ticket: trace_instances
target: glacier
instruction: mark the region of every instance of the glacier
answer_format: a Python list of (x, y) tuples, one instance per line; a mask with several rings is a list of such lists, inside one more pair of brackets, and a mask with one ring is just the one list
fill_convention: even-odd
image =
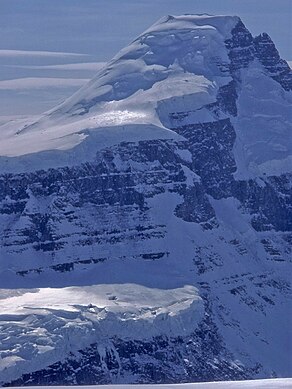
[(291, 376), (291, 222), (291, 126), (292, 72), (266, 33), (254, 38), (237, 16), (183, 15), (164, 17), (137, 38), (100, 69), (95, 77), (62, 104), (36, 118), (13, 120), (0, 125), (0, 341), (0, 386), (166, 383), (236, 380)]

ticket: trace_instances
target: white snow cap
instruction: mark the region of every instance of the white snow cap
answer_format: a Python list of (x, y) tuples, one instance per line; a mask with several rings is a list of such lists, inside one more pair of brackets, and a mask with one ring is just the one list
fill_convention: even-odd
[[(232, 80), (229, 70), (230, 60), (225, 43), (240, 20), (238, 16), (213, 16), (205, 14), (199, 15), (168, 16), (161, 19), (143, 33), (130, 44), (119, 52), (112, 60), (99, 70), (96, 76), (62, 104), (38, 118), (13, 121), (0, 126), (1, 139), (0, 146), (0, 172), (26, 171), (38, 168), (60, 167), (93, 160), (97, 150), (125, 141), (178, 138), (177, 134), (170, 130), (169, 114), (175, 112), (191, 112), (190, 123), (204, 123), (214, 121), (214, 117), (206, 107), (217, 100), (218, 89)], [(280, 84), (268, 75), (259, 60), (255, 60), (245, 69), (241, 70), (241, 81), (238, 93), (237, 105), (238, 113), (237, 118), (231, 118), (236, 134), (234, 152), (237, 168), (236, 177), (240, 178), (282, 173), (288, 171), (291, 164), (291, 142), (287, 141), (291, 127), (290, 119), (291, 93), (284, 91)], [(39, 152), (49, 152), (44, 155)]]
[[(240, 19), (236, 16), (212, 16), (204, 14), (200, 15), (167, 16), (162, 18), (143, 33), (129, 45), (120, 51), (97, 76), (58, 108), (63, 111), (67, 111), (79, 104), (79, 109), (87, 109), (92, 103), (96, 104), (100, 101), (123, 100), (138, 91), (152, 89), (153, 85), (181, 73), (187, 73), (210, 77), (222, 76), (222, 71), (218, 68), (218, 64), (229, 63), (224, 42), (230, 36), (233, 29)], [(169, 93), (164, 98), (174, 96), (176, 87)]]
[[(184, 15), (182, 16), (168, 16), (161, 19), (120, 52), (105, 66), (98, 72), (96, 76), (76, 93), (62, 104), (44, 115), (38, 120), (11, 122), (1, 127), (1, 135), (0, 156), (17, 156), (49, 150), (66, 150), (71, 149), (86, 139), (85, 130), (131, 124), (148, 124), (163, 128), (163, 134), (158, 130), (160, 138), (169, 137), (169, 131), (165, 129), (157, 115), (156, 108), (159, 101), (167, 100), (177, 106), (178, 102), (170, 100), (183, 96), (183, 100), (180, 104), (180, 109), (199, 108), (214, 101), (219, 86), (228, 82), (229, 76), (222, 73), (222, 65), (230, 63), (224, 42), (229, 36), (232, 29), (238, 21), (239, 17), (200, 15)], [(117, 135), (115, 143), (121, 141)], [(103, 141), (96, 144), (103, 146)]]

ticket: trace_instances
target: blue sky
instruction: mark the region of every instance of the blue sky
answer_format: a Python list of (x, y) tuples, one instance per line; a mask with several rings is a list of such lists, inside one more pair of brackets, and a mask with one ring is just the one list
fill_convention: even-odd
[[(292, 60), (292, 33), (291, 29), (292, 9), (292, 0), (0, 0), (0, 115), (6, 115), (37, 113), (49, 108), (75, 91), (78, 86), (93, 76), (98, 67), (98, 62), (107, 61), (123, 47), (162, 16), (168, 14), (196, 13), (227, 14), (239, 15), (252, 34), (256, 35), (264, 31), (272, 37), (282, 57), (288, 60)], [(83, 55), (46, 54), (34, 53), (35, 51), (78, 53)], [(58, 78), (61, 84), (56, 87), (56, 81), (50, 88), (48, 78)], [(20, 79), (27, 79), (18, 83), (2, 83), (2, 81)], [(42, 82), (34, 83), (34, 78), (44, 78)], [(28, 77), (31, 81), (31, 85), (38, 86), (30, 89)], [(77, 63), (85, 63), (78, 67)], [(92, 63), (97, 63), (95, 68)], [(67, 82), (61, 82), (65, 78)]]

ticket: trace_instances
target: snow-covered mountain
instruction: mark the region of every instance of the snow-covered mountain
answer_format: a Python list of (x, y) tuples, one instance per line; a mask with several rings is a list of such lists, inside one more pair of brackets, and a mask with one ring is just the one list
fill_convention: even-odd
[(291, 269), (291, 126), (292, 74), (288, 64), (281, 59), (270, 37), (264, 33), (254, 39), (238, 17), (199, 15), (185, 15), (162, 18), (116, 56), (82, 89), (62, 104), (38, 119), (12, 121), (0, 127), (0, 227), (1, 231), (0, 268), (0, 384), (8, 386), (58, 384), (136, 383), (183, 382), (291, 376)]

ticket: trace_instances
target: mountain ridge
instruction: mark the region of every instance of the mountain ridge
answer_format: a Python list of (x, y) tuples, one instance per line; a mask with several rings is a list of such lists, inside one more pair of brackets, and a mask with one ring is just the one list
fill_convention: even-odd
[[(0, 271), (1, 289), (0, 308), (6, 312), (0, 319), (2, 343), (0, 369), (1, 384), (6, 386), (55, 384), (140, 383), (182, 382), (256, 378), (291, 375), (289, 352), (290, 343), (288, 315), (291, 309), (290, 269), (291, 261), (291, 179), (289, 163), (291, 156), (289, 113), (292, 74), (266, 34), (254, 39), (238, 17), (222, 18), (189, 15), (163, 19), (140, 36), (99, 72), (95, 79), (62, 105), (46, 114), (38, 122), (3, 126), (0, 189), (1, 265)], [(171, 325), (180, 321), (180, 310), (170, 308), (163, 299), (151, 311), (122, 292), (125, 284), (130, 284), (133, 295), (144, 287), (151, 298), (157, 288), (164, 292), (197, 290), (194, 296), (192, 331), (173, 334)], [(85, 290), (106, 283), (108, 302), (105, 307), (100, 293), (68, 305), (65, 300), (66, 288), (75, 287)], [(127, 320), (130, 329), (138, 317), (142, 318), (146, 338), (120, 332)], [(52, 336), (60, 325), (63, 330), (58, 342), (65, 354), (52, 360), (49, 356), (53, 349)], [(164, 322), (163, 332), (146, 336), (156, 318)], [(102, 319), (115, 324), (111, 334), (104, 333)], [(185, 299), (175, 292), (170, 306), (177, 307)], [(65, 293), (52, 298), (54, 287)], [(16, 312), (10, 305), (11, 292), (16, 305)], [(115, 310), (123, 303), (124, 310), (120, 316)], [(48, 304), (41, 303), (43, 293), (48, 296)], [(84, 341), (78, 350), (76, 342), (79, 337)], [(12, 341), (17, 338), (19, 342), (15, 350)], [(102, 336), (96, 339), (92, 329)], [(35, 360), (43, 361), (33, 368)]]

